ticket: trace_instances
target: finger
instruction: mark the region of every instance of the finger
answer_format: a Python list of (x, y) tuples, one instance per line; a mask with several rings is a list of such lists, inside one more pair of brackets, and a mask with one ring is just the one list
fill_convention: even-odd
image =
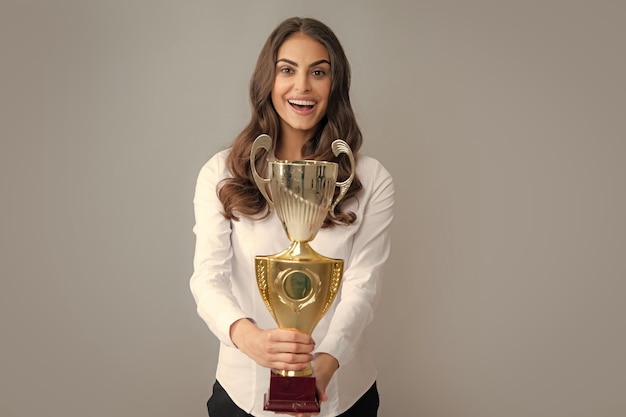
[(307, 336), (305, 337), (297, 333), (289, 331), (268, 332), (265, 346), (265, 350), (269, 353), (278, 353), (282, 352), (295, 353), (310, 353), (314, 350), (315, 345), (311, 338)]
[(274, 331), (270, 332), (271, 336), (277, 341), (281, 341), (297, 343), (306, 344), (310, 344), (314, 345), (315, 343), (310, 335), (297, 330), (285, 329), (275, 329)]
[(306, 369), (310, 363), (309, 361), (304, 361), (294, 362), (293, 359), (288, 361), (276, 359), (271, 359), (267, 362), (269, 362), (269, 366), (273, 368), (278, 369), (293, 371), (298, 371)]
[(325, 391), (327, 384), (327, 382), (322, 378), (316, 378), (316, 388), (317, 396), (320, 402), (324, 402), (328, 400), (328, 397)]
[(328, 400), (328, 396), (327, 395), (324, 391), (319, 391), (318, 389), (318, 398), (320, 402), (324, 402)]
[(272, 342), (267, 344), (266, 350), (269, 354), (273, 354), (286, 353), (295, 354), (310, 355), (314, 348), (314, 345), (303, 344), (288, 342)]

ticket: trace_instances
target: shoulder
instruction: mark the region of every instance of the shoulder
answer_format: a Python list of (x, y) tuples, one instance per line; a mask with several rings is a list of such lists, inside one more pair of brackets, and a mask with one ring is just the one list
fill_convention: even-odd
[(357, 161), (357, 174), (361, 182), (362, 188), (358, 199), (367, 206), (374, 204), (374, 205), (383, 204), (387, 207), (392, 208), (394, 199), (394, 185), (392, 176), (388, 170), (377, 159), (364, 155), (360, 154)]
[(210, 166), (213, 165), (225, 165), (226, 161), (227, 158), (231, 151), (231, 147), (226, 149), (222, 150), (213, 155), (207, 162), (204, 166), (208, 165)]
[(390, 173), (383, 165), (383, 164), (373, 157), (367, 155), (359, 154), (357, 162), (357, 174), (364, 186), (372, 186), (374, 187), (382, 183), (392, 183), (393, 179)]
[(203, 166), (200, 171), (199, 175), (202, 179), (202, 177), (208, 176), (221, 179), (229, 176), (226, 162), (229, 154), (230, 154), (230, 148), (223, 150), (218, 152), (211, 157)]

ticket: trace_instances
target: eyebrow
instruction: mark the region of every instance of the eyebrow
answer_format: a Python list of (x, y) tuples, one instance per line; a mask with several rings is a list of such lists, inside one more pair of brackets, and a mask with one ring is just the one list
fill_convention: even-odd
[[(313, 67), (324, 63), (331, 65), (329, 61), (325, 59), (321, 59), (310, 64), (309, 67)], [(295, 62), (285, 58), (281, 58), (276, 61), (277, 65), (279, 61), (280, 62), (285, 62), (296, 67), (300, 66)]]

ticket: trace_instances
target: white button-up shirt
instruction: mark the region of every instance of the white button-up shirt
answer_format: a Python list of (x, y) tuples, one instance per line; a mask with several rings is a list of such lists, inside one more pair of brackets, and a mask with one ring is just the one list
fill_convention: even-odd
[[(291, 243), (274, 211), (267, 219), (253, 220), (243, 217), (238, 221), (230, 221), (222, 216), (223, 207), (216, 194), (218, 183), (230, 175), (226, 166), (227, 149), (213, 156), (199, 172), (194, 201), (196, 246), (194, 260), (194, 272), (190, 281), (191, 290), (197, 304), (198, 313), (221, 342), (216, 377), (238, 406), (254, 416), (277, 416), (275, 412), (263, 411), (263, 396), (269, 389), (270, 370), (259, 365), (236, 348), (230, 338), (230, 326), (239, 319), (250, 318), (261, 328), (266, 329), (278, 327), (265, 306), (257, 287), (254, 264), (255, 256), (276, 254), (286, 249)], [(335, 357), (340, 365), (327, 387), (328, 401), (323, 403), (319, 417), (336, 416), (350, 408), (375, 382), (376, 368), (366, 346), (365, 330), (372, 320), (379, 295), (383, 276), (382, 268), (390, 252), (390, 228), (394, 196), (393, 181), (387, 170), (375, 159), (360, 154), (357, 164), (357, 173), (363, 187), (356, 197), (346, 201), (342, 210), (354, 212), (357, 216), (355, 224), (321, 229), (310, 245), (315, 250), (326, 257), (344, 259), (344, 272), (341, 288), (334, 303), (311, 334), (316, 343), (315, 352), (326, 352)]]

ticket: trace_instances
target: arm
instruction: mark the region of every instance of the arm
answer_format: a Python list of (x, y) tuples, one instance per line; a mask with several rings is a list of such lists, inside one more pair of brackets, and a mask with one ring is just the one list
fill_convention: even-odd
[(262, 366), (291, 370), (302, 370), (312, 359), (313, 342), (310, 336), (295, 332), (277, 329), (262, 330), (257, 327), (252, 319), (247, 317), (233, 293), (231, 283), (232, 273), (231, 262), (233, 255), (231, 243), (232, 223), (221, 214), (222, 206), (216, 193), (218, 182), (226, 176), (223, 154), (218, 154), (203, 167), (199, 174), (194, 198), (196, 246), (194, 257), (194, 272), (190, 281), (191, 290), (197, 305), (197, 312), (222, 343), (239, 349)]
[(352, 359), (365, 330), (372, 320), (374, 311), (379, 298), (384, 264), (388, 258), (390, 250), (390, 227), (393, 215), (394, 189), (391, 175), (377, 162), (368, 173), (360, 174), (363, 180), (372, 182), (371, 191), (358, 204), (365, 204), (358, 230), (355, 235), (350, 257), (346, 261), (346, 267), (337, 305), (326, 335), (318, 347), (318, 352), (325, 352), (336, 358), (339, 364), (346, 363)]
[(216, 154), (201, 170), (196, 184), (194, 200), (195, 225), (193, 229), (196, 236), (196, 241), (194, 257), (194, 272), (190, 280), (190, 288), (196, 302), (198, 315), (206, 322), (210, 329), (223, 344), (233, 346), (230, 336), (230, 326), (236, 321), (246, 316), (232, 292), (231, 281), (231, 270), (232, 248), (230, 244), (231, 227), (230, 221), (221, 214), (222, 205), (217, 196), (217, 184), (225, 175), (225, 154)]

